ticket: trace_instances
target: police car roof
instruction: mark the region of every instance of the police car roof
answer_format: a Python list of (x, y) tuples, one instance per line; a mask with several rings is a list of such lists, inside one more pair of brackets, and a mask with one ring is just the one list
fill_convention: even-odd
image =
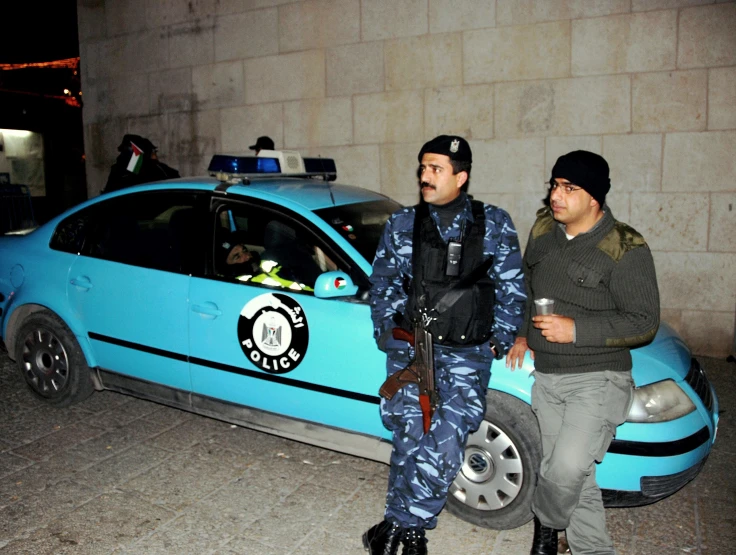
[[(282, 205), (290, 203), (296, 204), (309, 211), (313, 211), (331, 207), (372, 201), (387, 200), (386, 196), (364, 188), (323, 181), (315, 179), (275, 176), (271, 177), (250, 176), (249, 184), (233, 184), (228, 186), (226, 191), (218, 193), (226, 197), (248, 197), (262, 199)], [(103, 195), (108, 198), (137, 191), (168, 190), (176, 189), (183, 190), (200, 190), (215, 191), (222, 183), (213, 177), (187, 177), (133, 186)], [(100, 200), (99, 196), (84, 203), (87, 204)]]

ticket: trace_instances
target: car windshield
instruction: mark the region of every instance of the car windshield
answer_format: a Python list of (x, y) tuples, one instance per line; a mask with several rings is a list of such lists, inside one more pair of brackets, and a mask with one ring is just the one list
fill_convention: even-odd
[(385, 223), (391, 214), (401, 208), (401, 205), (391, 200), (384, 200), (358, 203), (328, 208), (315, 211), (315, 213), (343, 236), (349, 242), (353, 245), (368, 262), (372, 263)]

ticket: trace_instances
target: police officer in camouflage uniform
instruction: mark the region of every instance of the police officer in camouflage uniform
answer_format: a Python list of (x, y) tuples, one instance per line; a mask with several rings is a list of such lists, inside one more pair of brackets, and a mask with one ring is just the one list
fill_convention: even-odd
[[(386, 352), (388, 376), (409, 365), (413, 347), (392, 337), (392, 330), (401, 322), (406, 328), (424, 311), (436, 317), (428, 327), (434, 338), (435, 381), (438, 400), (429, 431), (424, 434), (417, 384), (409, 384), (398, 391), (390, 401), (382, 398), (380, 411), (384, 425), (393, 432), (393, 447), (384, 520), (363, 534), (364, 547), (372, 554), (396, 554), (401, 541), (404, 555), (427, 554), (425, 530), (434, 528), (447, 499), (448, 489), (463, 464), (465, 446), (469, 433), (477, 429), (485, 415), (485, 400), (492, 360), (501, 358), (511, 346), (523, 319), (525, 295), (522, 261), (516, 230), (508, 213), (499, 208), (473, 200), (466, 193), (472, 162), (471, 148), (463, 137), (441, 135), (426, 143), (420, 151), (418, 173), (422, 199), (418, 205), (395, 212), (388, 220), (373, 263), (371, 301), (374, 334), (380, 348)], [(449, 288), (486, 261), (487, 269), (452, 307), (438, 316), (433, 307)], [(462, 258), (458, 275), (448, 275), (448, 243), (462, 243)]]
[(532, 502), (535, 524), (531, 555), (553, 555), (557, 553), (557, 529), (566, 529), (568, 542), (573, 554), (613, 555), (615, 551), (607, 529), (601, 494), (595, 478), (596, 461), (602, 461), (618, 425), (625, 421), (632, 401), (631, 359), (630, 348), (648, 342), (655, 336), (659, 323), (659, 297), (653, 258), (645, 241), (637, 231), (615, 219), (605, 201), (610, 185), (608, 163), (599, 155), (585, 151), (574, 151), (560, 157), (551, 171), (549, 205), (539, 211), (524, 254), (524, 269), (530, 299), (549, 298), (554, 299), (554, 315), (537, 315), (528, 301), (527, 319), (505, 361), (512, 369), (523, 361), (526, 351), (531, 349), (535, 364), (535, 382), (532, 388), (532, 406), (538, 419), (542, 436), (543, 457)]

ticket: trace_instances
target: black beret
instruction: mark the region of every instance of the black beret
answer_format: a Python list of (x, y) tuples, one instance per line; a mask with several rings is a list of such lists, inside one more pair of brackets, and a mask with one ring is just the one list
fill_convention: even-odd
[(552, 176), (550, 181), (557, 178), (566, 180), (584, 189), (598, 202), (601, 207), (604, 205), (606, 196), (610, 189), (609, 168), (608, 164), (602, 156), (588, 151), (578, 150), (559, 157), (552, 170)]
[(441, 135), (425, 143), (419, 152), (418, 159), (421, 163), (424, 153), (434, 153), (448, 156), (453, 161), (472, 162), (472, 153), (468, 142), (462, 137), (451, 135)]

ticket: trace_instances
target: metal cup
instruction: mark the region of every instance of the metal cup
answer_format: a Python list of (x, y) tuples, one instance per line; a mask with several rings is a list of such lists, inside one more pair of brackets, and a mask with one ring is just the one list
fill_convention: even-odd
[(549, 315), (554, 314), (554, 299), (541, 298), (539, 299), (535, 299), (534, 302), (536, 306), (536, 311), (537, 315)]

